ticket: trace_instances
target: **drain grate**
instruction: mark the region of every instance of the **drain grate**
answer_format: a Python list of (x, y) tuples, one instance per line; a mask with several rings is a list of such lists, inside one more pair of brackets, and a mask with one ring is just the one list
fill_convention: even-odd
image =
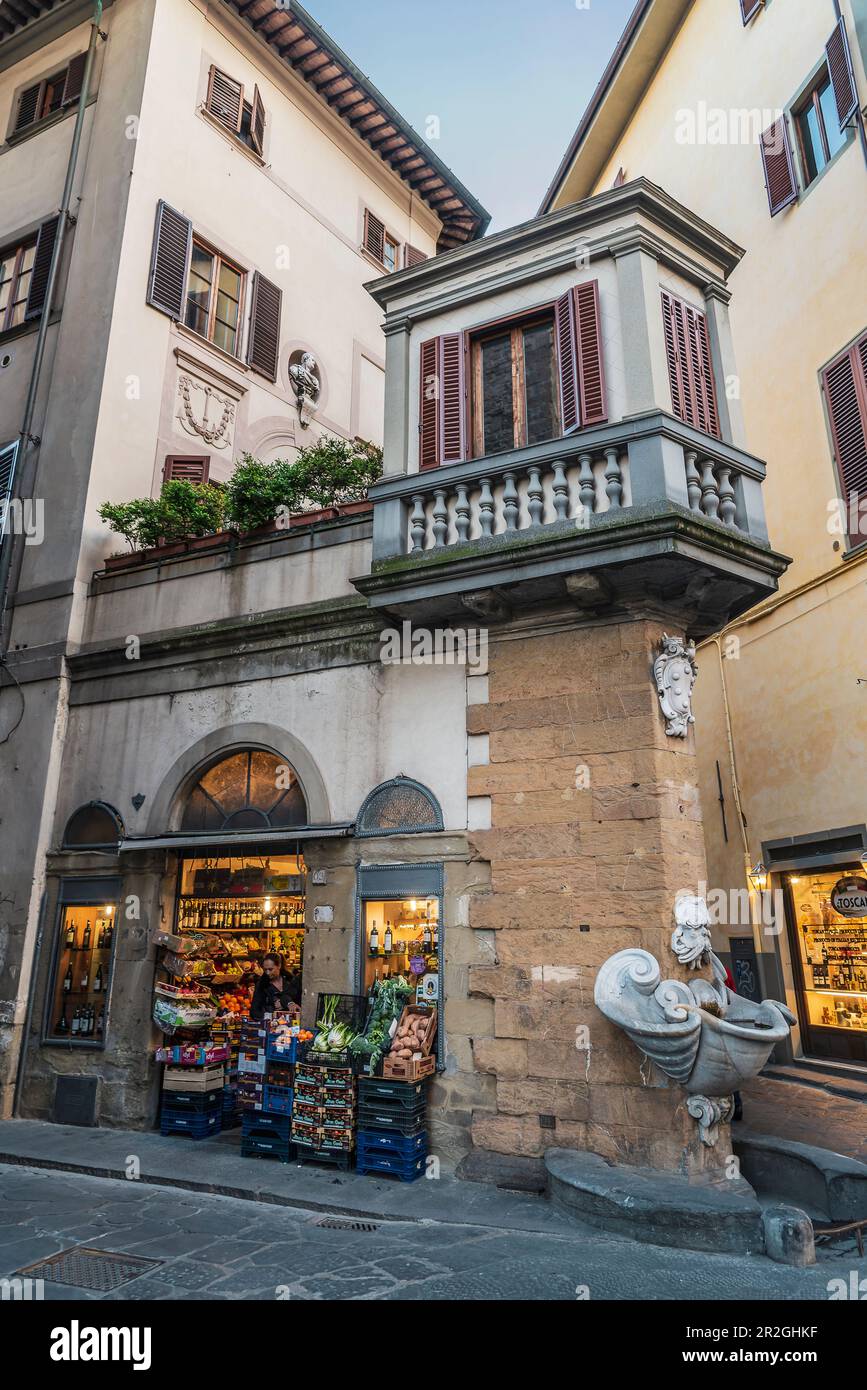
[(72, 1286), (96, 1292), (110, 1292), (156, 1266), (161, 1265), (163, 1261), (114, 1252), (110, 1252), (79, 1245), (57, 1253), (16, 1271), (16, 1275), (52, 1283)]
[(314, 1222), (315, 1227), (350, 1231), (373, 1232), (379, 1229), (377, 1223), (348, 1218), (332, 1217), (324, 1217)]

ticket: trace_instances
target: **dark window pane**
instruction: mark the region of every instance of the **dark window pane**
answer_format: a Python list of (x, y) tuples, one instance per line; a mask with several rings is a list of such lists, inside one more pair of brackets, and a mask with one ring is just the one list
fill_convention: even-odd
[(509, 334), (484, 342), (481, 348), (482, 362), (483, 418), (484, 450), (486, 455), (514, 447), (513, 400), (511, 339)]
[(830, 80), (819, 89), (819, 100), (830, 153), (832, 157), (845, 143), (845, 135), (840, 129), (835, 99)]
[(531, 444), (554, 437), (558, 433), (557, 420), (557, 388), (553, 323), (548, 322), (526, 329), (523, 336), (524, 346), (527, 443)]
[(811, 182), (826, 164), (816, 111), (812, 103), (801, 113), (798, 119), (806, 165), (807, 182)]

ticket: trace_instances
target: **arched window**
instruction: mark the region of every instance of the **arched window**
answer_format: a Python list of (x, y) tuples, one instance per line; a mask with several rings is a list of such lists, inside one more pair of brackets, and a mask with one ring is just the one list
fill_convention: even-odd
[(259, 749), (250, 749), (227, 756), (210, 767), (196, 782), (184, 806), (180, 829), (193, 832), (263, 830), (307, 824), (306, 800), (296, 774), (288, 763), (271, 752)]
[(100, 802), (92, 802), (79, 807), (68, 820), (64, 833), (62, 845), (64, 849), (116, 849), (124, 834), (124, 827), (120, 817), (116, 810), (108, 804)]
[(405, 777), (398, 777), (381, 785), (368, 795), (358, 815), (355, 832), (357, 836), (371, 836), (443, 830), (444, 826), (441, 809), (432, 793), (419, 783)]

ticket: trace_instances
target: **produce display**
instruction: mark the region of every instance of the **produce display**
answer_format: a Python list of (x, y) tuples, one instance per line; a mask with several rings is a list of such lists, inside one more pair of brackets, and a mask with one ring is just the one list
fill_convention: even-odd
[(350, 1051), (357, 1057), (366, 1059), (369, 1072), (375, 1071), (383, 1057), (389, 1051), (392, 1026), (400, 1017), (405, 1006), (415, 993), (415, 986), (401, 975), (379, 980), (374, 984), (372, 1006), (364, 1033), (353, 1040), (349, 1045)]
[(337, 1014), (341, 996), (337, 995), (324, 996), (324, 1004), (322, 1015), (316, 1024), (317, 1032), (313, 1040), (314, 1052), (342, 1052), (346, 1047), (351, 1047), (357, 1036), (348, 1024), (338, 1021)]

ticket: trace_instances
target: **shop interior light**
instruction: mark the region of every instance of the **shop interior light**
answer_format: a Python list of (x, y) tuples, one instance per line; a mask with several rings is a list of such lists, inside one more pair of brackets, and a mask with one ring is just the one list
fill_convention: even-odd
[(417, 901), (413, 899), (409, 903), (409, 908), (411, 912), (415, 913), (417, 910)]
[(768, 875), (765, 865), (760, 859), (751, 871), (749, 871), (748, 876), (751, 886), (756, 892), (760, 892), (766, 888)]
[(801, 880), (799, 876), (795, 875), (790, 875), (789, 880), (790, 884), (795, 885), (799, 884)]
[(265, 913), (269, 913), (271, 910), (271, 901), (270, 897), (265, 897), (263, 905), (263, 909)]
[(113, 905), (106, 905), (104, 909), (105, 915), (109, 916), (113, 914)]
[(860, 855), (860, 863), (863, 871), (867, 874), (867, 849)]

